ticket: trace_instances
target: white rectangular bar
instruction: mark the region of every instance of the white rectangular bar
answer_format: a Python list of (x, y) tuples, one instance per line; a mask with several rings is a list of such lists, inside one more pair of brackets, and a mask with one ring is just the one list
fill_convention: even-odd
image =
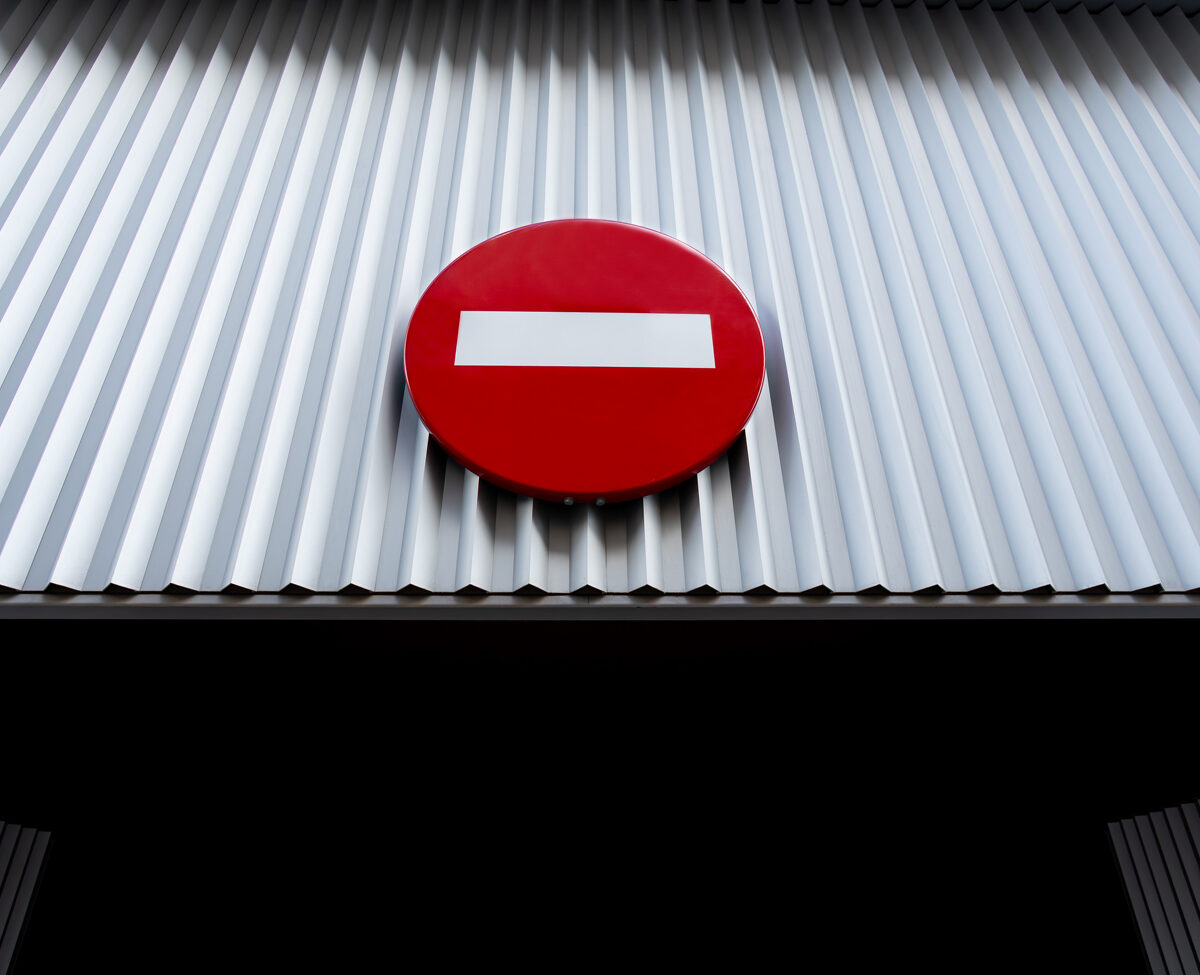
[(610, 367), (715, 369), (710, 315), (702, 314), (587, 312), (461, 311), (454, 365), (497, 366)]

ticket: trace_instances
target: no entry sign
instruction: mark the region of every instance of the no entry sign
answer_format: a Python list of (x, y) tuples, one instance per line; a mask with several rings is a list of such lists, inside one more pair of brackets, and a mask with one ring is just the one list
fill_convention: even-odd
[(719, 267), (684, 243), (648, 229), (611, 221), (575, 219), (529, 225), (492, 238), (466, 252), (440, 273), (417, 303), (406, 337), (403, 364), (412, 401), (432, 436), (459, 462), (495, 484), (526, 495), (570, 503), (613, 502), (643, 496), (670, 486), (702, 470), (726, 450), (750, 418), (764, 378), (764, 345), (759, 325), (743, 293)]

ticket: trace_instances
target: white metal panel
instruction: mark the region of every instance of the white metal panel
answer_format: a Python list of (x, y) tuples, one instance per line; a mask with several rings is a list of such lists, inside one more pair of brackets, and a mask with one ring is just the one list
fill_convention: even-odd
[[(979, 590), (1200, 589), (1200, 117), (1200, 36), (1185, 10), (861, 5), (530, 0), (421, 3), (26, 0), (0, 12), (0, 586), (21, 589), (279, 588), (511, 592)], [(404, 393), (400, 356), (405, 324), (423, 288), (455, 256), (489, 236), (533, 221), (574, 216), (626, 220), (675, 235), (722, 265), (750, 296), (765, 330), (767, 387), (743, 438), (704, 473), (658, 496), (606, 508), (549, 506), (496, 489), (446, 458), (421, 425)]]

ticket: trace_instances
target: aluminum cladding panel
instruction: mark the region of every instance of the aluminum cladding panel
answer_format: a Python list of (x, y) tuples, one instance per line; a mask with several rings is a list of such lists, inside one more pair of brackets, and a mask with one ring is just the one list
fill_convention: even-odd
[[(18, 589), (277, 589), (631, 591), (1086, 590), (1200, 588), (1200, 36), (1185, 13), (926, 7), (599, 2), (334, 3), (35, 0), (5, 10), (0, 46), (0, 585)], [(398, 364), (405, 326), (420, 292), (451, 259), (487, 236), (531, 222), (576, 215), (632, 221), (679, 237), (719, 262), (752, 298), (767, 338), (768, 384), (744, 436), (709, 471), (639, 503), (568, 509), (500, 492), (446, 458), (415, 417)]]
[(1140, 932), (1151, 975), (1200, 975), (1200, 802), (1190, 803), (1110, 823), (1109, 832), (1132, 912)]

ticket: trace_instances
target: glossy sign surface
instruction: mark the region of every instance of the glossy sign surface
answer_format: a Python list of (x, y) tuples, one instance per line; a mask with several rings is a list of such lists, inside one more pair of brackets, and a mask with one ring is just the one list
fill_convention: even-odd
[(405, 375), (414, 405), (432, 435), (458, 462), (499, 486), (540, 499), (581, 502), (630, 500), (666, 488), (702, 470), (725, 451), (748, 421), (762, 386), (765, 366), (762, 333), (748, 301), (729, 277), (703, 255), (673, 238), (641, 227), (609, 221), (577, 219), (529, 225), (492, 238), (467, 251), (438, 275), (417, 303), (404, 344)]

